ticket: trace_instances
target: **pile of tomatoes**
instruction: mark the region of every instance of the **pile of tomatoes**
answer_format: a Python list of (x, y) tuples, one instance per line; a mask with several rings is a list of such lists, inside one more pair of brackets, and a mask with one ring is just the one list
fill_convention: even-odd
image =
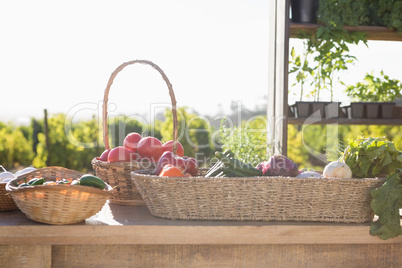
[[(98, 159), (99, 160), (108, 162), (112, 163), (117, 162), (123, 162), (138, 161), (144, 159), (148, 160), (151, 162), (158, 162), (162, 154), (167, 151), (173, 152), (173, 140), (163, 143), (158, 139), (154, 137), (148, 136), (143, 138), (139, 133), (133, 132), (127, 135), (124, 140), (123, 146), (119, 146), (112, 149), (108, 149), (103, 152)], [(182, 157), (184, 156), (184, 150), (182, 144), (179, 142), (177, 142), (177, 148), (176, 155)]]
[(157, 138), (149, 136), (143, 138), (139, 133), (133, 132), (127, 135), (124, 140), (123, 145), (110, 149), (105, 150), (97, 159), (111, 163), (118, 162), (140, 161), (145, 159), (151, 162), (158, 163), (153, 173), (153, 174), (161, 176), (177, 177), (190, 176), (197, 176), (199, 168), (197, 160), (191, 157), (184, 156), (184, 150), (182, 144), (177, 141), (177, 147), (176, 154), (173, 154), (173, 140), (163, 143)]

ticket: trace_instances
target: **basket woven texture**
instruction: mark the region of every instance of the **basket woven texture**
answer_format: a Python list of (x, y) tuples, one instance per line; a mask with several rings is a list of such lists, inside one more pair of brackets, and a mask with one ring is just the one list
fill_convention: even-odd
[(6, 190), (6, 184), (8, 183), (0, 183), (0, 211), (6, 211), (17, 210), (18, 208), (11, 196)]
[(146, 203), (151, 213), (156, 216), (169, 219), (202, 220), (250, 220), (273, 221), (308, 221), (331, 222), (358, 223), (371, 221), (374, 216), (370, 206), (371, 199), (370, 190), (380, 186), (384, 183), (385, 179), (379, 178), (354, 179), (318, 178), (257, 177), (242, 178), (170, 177), (162, 177), (151, 175), (149, 170), (132, 171), (132, 177)]
[[(116, 188), (110, 199), (110, 202), (123, 205), (138, 206), (145, 206), (145, 203), (140, 194), (136, 186), (132, 181), (130, 173), (136, 170), (155, 168), (157, 164), (147, 161), (141, 161), (121, 162), (111, 163), (102, 161), (94, 158), (91, 162), (97, 176), (104, 180), (109, 185)], [(173, 151), (176, 152), (177, 146), (178, 131), (177, 124), (177, 119), (176, 100), (172, 86), (169, 80), (161, 68), (150, 61), (144, 60), (133, 60), (122, 64), (112, 73), (105, 89), (103, 104), (103, 138), (106, 150), (110, 148), (109, 143), (107, 116), (107, 105), (110, 88), (117, 74), (127, 66), (138, 63), (148, 65), (152, 67), (160, 73), (168, 88), (172, 106), (173, 124)]]
[[(29, 173), (22, 175), (11, 181), (7, 184), (6, 189), (10, 194), (18, 207), (26, 216), (34, 221), (51, 224), (72, 224), (81, 222), (94, 215), (101, 210), (110, 195), (108, 191), (92, 187), (84, 186), (56, 185), (46, 185), (30, 186), (19, 188), (16, 186), (21, 182), (28, 181), (33, 178), (43, 178), (47, 181), (54, 181), (64, 178), (68, 180), (79, 179), (84, 173), (60, 167), (46, 167), (48, 168), (38, 169)], [(109, 186), (108, 190), (112, 190)]]

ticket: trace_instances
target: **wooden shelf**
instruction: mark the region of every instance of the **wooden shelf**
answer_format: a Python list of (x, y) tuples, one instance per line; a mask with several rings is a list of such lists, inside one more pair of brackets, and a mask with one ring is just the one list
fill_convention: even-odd
[[(343, 28), (351, 32), (363, 32), (367, 33), (367, 39), (370, 40), (393, 41), (402, 41), (402, 34), (397, 33), (395, 30), (386, 27), (374, 26), (360, 26), (356, 27), (346, 26)], [(298, 38), (298, 34), (303, 31), (310, 33), (314, 31), (318, 28), (322, 26), (318, 24), (296, 23), (290, 23), (290, 31), (289, 36), (292, 38)]]
[(299, 118), (289, 117), (288, 120), (288, 124), (299, 125), (307, 125), (311, 124), (320, 125), (329, 124), (352, 125), (402, 125), (402, 119), (359, 119), (337, 118), (333, 118), (327, 119), (315, 118), (309, 117), (311, 118)]

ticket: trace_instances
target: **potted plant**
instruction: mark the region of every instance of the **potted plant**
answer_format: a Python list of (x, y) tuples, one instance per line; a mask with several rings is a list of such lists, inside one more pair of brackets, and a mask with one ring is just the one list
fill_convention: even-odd
[[(369, 75), (367, 72), (363, 82), (359, 82), (354, 85), (347, 86), (346, 91), (347, 95), (352, 98), (351, 109), (351, 118), (365, 118), (363, 117), (371, 118), (393, 118), (393, 112), (395, 104), (395, 99), (401, 97), (402, 84), (399, 80), (391, 79), (381, 71), (380, 73), (380, 77), (374, 77), (373, 72)], [(366, 111), (357, 111), (356, 108), (361, 108), (365, 105)], [(355, 105), (359, 103), (359, 106)]]
[(289, 62), (289, 74), (294, 73), (296, 82), (291, 85), (292, 86), (300, 85), (299, 100), (295, 104), (291, 106), (291, 113), (297, 117), (302, 117), (300, 118), (308, 117), (311, 113), (311, 102), (302, 101), (305, 95), (305, 87), (309, 77), (313, 77), (314, 70), (309, 64), (309, 57), (311, 53), (308, 49), (307, 45), (307, 41), (308, 40), (304, 39), (304, 50), (302, 55), (296, 55), (296, 52), (293, 46), (290, 55), (291, 59)]
[[(321, 118), (333, 118), (340, 117), (340, 102), (334, 101), (334, 90), (338, 85), (345, 85), (339, 78), (340, 72), (348, 69), (348, 64), (353, 64), (356, 58), (348, 53), (349, 51), (348, 44), (352, 43), (357, 44), (359, 41), (364, 40), (361, 36), (353, 34), (351, 35), (344, 31), (330, 27), (324, 26), (319, 28), (316, 32), (311, 34), (303, 33), (298, 35), (305, 40), (304, 45), (304, 53), (300, 56), (295, 54), (294, 47), (291, 51), (291, 57), (289, 73), (296, 73), (296, 82), (292, 86), (300, 84), (300, 101), (295, 103), (298, 117), (306, 117), (313, 116)], [(311, 90), (305, 95), (314, 101), (311, 102), (302, 102), (305, 92), (306, 80), (311, 81), (309, 85)], [(329, 94), (329, 100), (322, 102), (322, 91), (327, 90)], [(309, 111), (301, 110), (303, 106), (309, 106)], [(313, 59), (310, 64), (309, 58)]]

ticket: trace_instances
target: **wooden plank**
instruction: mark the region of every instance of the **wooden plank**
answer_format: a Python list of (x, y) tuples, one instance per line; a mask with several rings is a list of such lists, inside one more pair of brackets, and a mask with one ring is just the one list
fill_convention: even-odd
[(329, 124), (352, 125), (402, 125), (402, 119), (359, 119), (337, 118), (324, 119), (316, 118), (294, 118), (290, 117), (292, 118), (288, 118), (288, 123), (291, 124), (296, 125), (311, 124), (320, 125)]
[(25, 267), (30, 268), (34, 267), (51, 268), (51, 245), (0, 245), (0, 267), (16, 267), (23, 268)]
[(161, 246), (145, 245), (130, 246), (126, 245), (87, 245), (53, 246), (52, 267), (140, 267), (251, 267), (255, 268), (262, 267), (402, 267), (402, 244), (390, 245), (301, 245), (165, 245)]
[[(345, 26), (344, 29), (351, 32), (365, 32), (367, 35), (367, 40), (393, 41), (402, 41), (402, 34), (397, 33), (396, 30), (390, 29), (386, 27), (376, 26), (361, 26), (355, 27), (349, 26)], [(318, 27), (323, 26), (318, 24), (296, 23), (292, 23), (290, 26), (290, 38), (298, 38), (298, 34), (303, 31), (309, 33), (314, 33)]]
[(147, 208), (123, 206), (108, 204), (99, 214), (80, 224), (59, 226), (36, 223), (26, 218), (22, 213), (17, 211), (13, 213), (9, 212), (1, 215), (15, 215), (0, 218), (0, 245), (26, 245), (49, 244), (63, 245), (82, 244), (109, 244), (113, 245), (122, 244), (218, 244), (332, 244), (402, 244), (402, 236), (387, 240), (382, 240), (369, 234), (369, 223), (357, 224), (313, 222), (274, 222), (252, 221), (199, 221), (171, 220), (158, 218), (151, 215)]

